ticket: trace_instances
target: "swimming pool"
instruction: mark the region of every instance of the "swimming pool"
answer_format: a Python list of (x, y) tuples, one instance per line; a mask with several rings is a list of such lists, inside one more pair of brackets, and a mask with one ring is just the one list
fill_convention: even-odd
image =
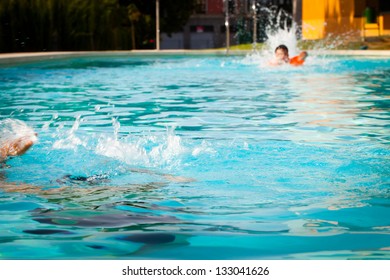
[(390, 255), (389, 148), (390, 58), (311, 56), (304, 67), (268, 67), (260, 56), (172, 56), (102, 56), (40, 61), (0, 68), (0, 119), (10, 118), (23, 120), (39, 134), (39, 142), (23, 156), (10, 159), (0, 171), (0, 259), (388, 259)]

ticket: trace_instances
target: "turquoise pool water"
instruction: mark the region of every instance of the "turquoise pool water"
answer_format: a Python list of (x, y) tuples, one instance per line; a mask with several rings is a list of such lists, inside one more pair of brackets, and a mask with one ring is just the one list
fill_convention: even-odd
[(390, 58), (327, 57), (311, 56), (304, 67), (268, 67), (260, 56), (157, 56), (135, 57), (121, 56), (89, 57), (44, 61), (0, 68), (0, 121), (9, 118), (23, 120), (39, 134), (39, 141), (23, 156), (9, 159), (0, 172), (0, 259), (390, 259), (390, 166), (389, 162), (390, 124)]

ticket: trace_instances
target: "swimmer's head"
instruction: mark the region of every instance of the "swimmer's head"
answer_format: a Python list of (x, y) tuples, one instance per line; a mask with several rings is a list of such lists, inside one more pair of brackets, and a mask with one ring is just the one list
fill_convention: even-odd
[(275, 50), (275, 56), (278, 61), (282, 61), (287, 62), (289, 61), (289, 52), (287, 46), (283, 45), (279, 45)]

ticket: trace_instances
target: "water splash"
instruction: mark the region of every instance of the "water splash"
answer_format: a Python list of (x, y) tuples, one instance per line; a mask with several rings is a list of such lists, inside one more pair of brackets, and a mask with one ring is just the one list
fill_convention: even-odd
[(114, 130), (114, 136), (116, 140), (118, 139), (118, 135), (120, 128), (120, 122), (116, 119), (118, 118), (112, 118), (112, 123)]
[[(82, 120), (80, 116), (77, 116), (75, 121), (69, 131), (65, 132), (65, 135), (61, 137), (62, 139), (55, 141), (53, 145), (53, 149), (71, 149), (75, 150), (78, 146), (82, 146), (86, 147), (88, 146), (88, 142), (76, 136), (76, 133), (79, 128), (80, 124)], [(61, 134), (61, 132), (58, 133)]]
[(54, 123), (57, 118), (58, 120), (59, 115), (58, 117), (58, 113), (54, 113), (51, 119), (51, 120), (44, 122), (43, 127), (42, 125), (41, 131), (46, 132), (44, 131), (48, 131), (50, 126)]
[(288, 13), (283, 10), (278, 10), (274, 8), (269, 8), (263, 7), (259, 10), (266, 15), (267, 20), (265, 28), (265, 36), (266, 40), (261, 50), (253, 49), (251, 53), (246, 56), (244, 60), (244, 64), (255, 64), (263, 66), (268, 66), (269, 62), (274, 58), (274, 52), (277, 46), (282, 44), (288, 46), (290, 58), (299, 54), (298, 41), (299, 27)]
[(192, 156), (197, 157), (202, 154), (215, 154), (217, 153), (215, 149), (207, 142), (204, 140), (203, 140), (200, 146), (196, 146), (192, 151)]
[[(288, 47), (290, 56), (294, 56), (298, 54), (298, 41), (297, 37), (298, 31), (298, 27), (296, 23), (292, 19), (290, 15), (283, 10), (276, 11), (267, 8), (263, 8), (269, 13), (269, 21), (267, 25), (265, 30), (267, 38), (264, 49), (263, 51), (272, 55), (276, 47), (282, 44), (286, 45)], [(288, 23), (291, 21), (291, 24)]]
[(216, 152), (204, 140), (199, 146), (190, 147), (191, 143), (183, 144), (182, 136), (176, 135), (174, 126), (166, 128), (165, 132), (156, 134), (132, 135), (120, 136), (121, 123), (115, 118), (112, 119), (113, 133), (85, 133), (81, 136), (77, 136), (80, 134), (79, 129), (82, 119), (77, 117), (71, 129), (62, 133), (63, 126), (59, 126), (57, 133), (54, 137), (58, 138), (51, 147), (54, 149), (72, 150), (79, 153), (93, 154), (110, 158), (131, 166), (137, 166), (157, 168), (172, 169), (181, 165), (184, 157), (187, 156), (198, 157), (204, 154), (212, 154)]
[(145, 135), (140, 137), (129, 136), (121, 139), (118, 139), (115, 134), (113, 138), (106, 135), (101, 135), (95, 150), (96, 154), (102, 155), (108, 157), (113, 158), (130, 165), (141, 165), (151, 167), (166, 167), (171, 168), (180, 164), (180, 157), (185, 154), (187, 149), (183, 146), (181, 137), (174, 134), (175, 128), (173, 127), (167, 129), (166, 134), (158, 137), (149, 135)]
[[(258, 51), (254, 49), (251, 55), (251, 60), (261, 61), (264, 66), (264, 62), (273, 58), (276, 47), (282, 44), (287, 46), (289, 50), (289, 54), (290, 58), (300, 54), (299, 40), (302, 36), (302, 26), (300, 26), (295, 22), (290, 14), (283, 10), (279, 10), (275, 7), (267, 8), (263, 7), (259, 10), (268, 15), (266, 17), (268, 20), (265, 29), (265, 34), (266, 40), (262, 49)], [(337, 49), (345, 45), (347, 45), (351, 42), (356, 41), (357, 35), (356, 31), (352, 30), (341, 34), (329, 34), (324, 38), (320, 40), (312, 40), (306, 43), (305, 51), (306, 50), (310, 52), (309, 58), (307, 60), (311, 64), (319, 65), (322, 67), (331, 67), (327, 61), (324, 61), (327, 55), (322, 52), (324, 51)], [(304, 28), (307, 29), (314, 29), (316, 28), (305, 23)]]
[(272, 56), (276, 47), (282, 44), (287, 46), (289, 50), (289, 53), (290, 57), (297, 55), (298, 55), (299, 51), (298, 50), (298, 42), (296, 34), (297, 30), (297, 29), (294, 23), (291, 28), (284, 27), (286, 28), (281, 28), (275, 31), (269, 31), (270, 33), (268, 35), (268, 39), (265, 43), (265, 47), (264, 51)]
[(95, 151), (96, 154), (116, 159), (122, 162), (132, 165), (140, 164), (145, 165), (149, 165), (149, 160), (145, 148), (141, 145), (142, 139), (134, 142), (128, 143), (124, 141), (132, 141), (128, 138), (121, 141), (115, 137), (113, 138), (109, 136), (101, 135), (99, 138)]
[(186, 152), (186, 150), (182, 144), (181, 137), (174, 134), (175, 127), (167, 128), (167, 134), (166, 134), (164, 142), (157, 146), (153, 148), (149, 154), (152, 161), (156, 163), (161, 162), (165, 163), (171, 166), (175, 164), (179, 164), (179, 160), (175, 163), (174, 161), (178, 159), (178, 157)]
[[(283, 10), (279, 10), (275, 7), (268, 8), (263, 7), (259, 9), (265, 16), (266, 20), (265, 27), (265, 36), (266, 40), (260, 50), (254, 48), (250, 54), (246, 56), (243, 62), (245, 64), (256, 64), (263, 68), (269, 68), (269, 63), (274, 57), (274, 52), (277, 46), (282, 44), (287, 46), (290, 58), (300, 54), (299, 39), (301, 37), (302, 27), (295, 22), (290, 14)], [(332, 68), (332, 64), (329, 61), (327, 55), (323, 51), (336, 49), (357, 37), (355, 31), (351, 31), (340, 35), (328, 34), (327, 37), (321, 40), (313, 40), (306, 44), (305, 50), (309, 50), (309, 57), (304, 64), (316, 65), (325, 68)], [(311, 29), (309, 25), (305, 24), (305, 29)], [(278, 67), (279, 71), (282, 68)]]

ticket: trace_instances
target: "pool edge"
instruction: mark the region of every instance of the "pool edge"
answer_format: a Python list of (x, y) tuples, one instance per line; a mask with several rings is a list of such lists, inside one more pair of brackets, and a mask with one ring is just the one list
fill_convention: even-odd
[[(252, 51), (232, 50), (227, 54), (225, 50), (162, 50), (158, 51), (154, 50), (135, 50), (131, 51), (75, 51), (53, 52), (37, 52), (15, 53), (0, 53), (0, 64), (7, 64), (31, 62), (42, 60), (59, 59), (82, 56), (84, 57), (89, 56), (121, 56), (125, 55), (134, 56), (152, 56), (171, 55), (246, 55), (252, 53)], [(310, 50), (310, 52), (316, 55), (349, 56), (363, 56), (390, 57), (390, 50), (315, 50)]]

